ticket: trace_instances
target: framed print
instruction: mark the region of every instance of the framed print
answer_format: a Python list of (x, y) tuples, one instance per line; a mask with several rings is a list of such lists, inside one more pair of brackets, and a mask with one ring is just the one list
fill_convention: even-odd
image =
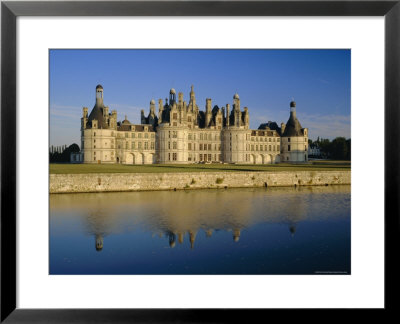
[[(201, 322), (235, 322), (239, 316), (265, 316), (269, 309), (370, 308), (395, 311), (394, 293), (398, 283), (392, 256), (398, 254), (399, 238), (398, 197), (399, 134), (399, 27), (400, 4), (396, 1), (215, 1), (37, 2), (3, 1), (1, 8), (2, 39), (1, 152), (2, 161), (1, 264), (1, 320), (7, 322)], [(323, 214), (334, 213), (333, 222), (313, 224), (313, 210), (307, 203), (311, 198), (303, 198), (295, 210), (288, 208), (292, 198), (277, 191), (287, 207), (258, 196), (257, 186), (269, 191), (282, 180), (261, 178), (255, 173), (243, 181), (217, 175), (225, 168), (265, 171), (266, 165), (281, 162), (289, 165), (310, 162), (308, 129), (329, 129), (332, 134), (340, 134), (341, 125), (346, 125), (351, 143), (351, 191), (335, 193), (340, 200), (329, 201), (327, 191), (316, 198)], [(173, 202), (160, 191), (133, 196), (120, 194), (70, 194), (68, 199), (48, 197), (48, 193), (65, 190), (67, 181), (47, 162), (50, 145), (50, 161), (61, 161), (61, 150), (68, 153), (78, 167), (110, 165), (114, 168), (140, 167), (141, 174), (146, 172), (146, 164), (160, 163), (183, 169), (189, 160), (193, 169), (206, 170), (201, 177), (180, 178), (179, 186), (168, 187), (172, 179), (165, 170), (152, 180), (158, 187), (171, 190)], [(247, 89), (257, 89), (265, 96), (278, 95), (278, 83), (291, 84), (296, 97), (287, 101), (287, 112), (274, 123), (266, 119), (271, 110), (253, 108), (257, 99)], [(285, 253), (302, 252), (297, 259), (308, 258), (321, 267), (297, 267), (293, 264), (277, 268), (259, 261), (267, 246), (269, 254), (285, 260)], [(75, 174), (75, 186), (80, 180), (89, 192), (99, 190), (120, 191), (102, 170), (101, 176), (87, 177)], [(112, 84), (114, 93), (150, 96), (145, 104), (127, 107), (106, 97)], [(51, 147), (57, 134), (69, 132), (68, 127), (84, 153)], [(273, 211), (284, 225), (285, 239), (278, 235), (283, 227), (270, 225), (267, 233), (254, 228), (248, 219), (271, 219), (268, 209)], [(309, 111), (305, 124), (300, 115), (302, 93), (320, 99), (320, 111)], [(321, 70), (336, 81), (346, 94), (343, 104), (322, 89), (331, 81), (320, 77)], [(217, 106), (208, 96), (225, 91), (231, 92), (232, 105)], [(219, 188), (219, 205), (206, 193), (196, 199), (194, 188)], [(302, 186), (305, 181), (318, 181), (330, 191), (329, 183), (319, 177), (303, 179), (299, 173), (290, 185)], [(205, 111), (196, 112), (196, 81), (205, 85), (197, 102), (205, 101)], [(229, 189), (236, 181), (248, 182), (252, 192)], [(130, 190), (136, 190), (137, 173), (130, 179), (118, 180)], [(95, 104), (93, 110), (83, 91), (89, 82)], [(146, 216), (132, 222), (130, 216), (136, 213), (131, 203), (136, 199), (135, 208)], [(232, 260), (239, 257), (237, 246), (247, 253), (238, 267)], [(136, 262), (120, 262), (121, 258), (131, 258), (125, 251), (135, 251)], [(345, 181), (342, 174), (333, 176), (332, 181), (350, 183), (350, 172)], [(193, 210), (204, 216), (214, 212), (219, 217), (197, 219)], [(300, 240), (297, 221), (309, 235)], [(101, 195), (114, 195), (117, 203), (111, 204)], [(318, 238), (319, 246), (310, 245), (309, 237)], [(327, 166), (333, 171), (347, 167), (343, 165)], [(214, 175), (207, 174), (207, 168), (218, 168)], [(132, 227), (140, 240), (131, 238)], [(226, 213), (235, 217), (227, 220), (222, 217)], [(343, 219), (334, 216), (342, 213), (349, 215)], [(62, 118), (58, 124), (53, 122), (56, 115)], [(348, 153), (350, 142), (342, 142)], [(302, 60), (307, 63), (303, 66), (293, 64)], [(130, 85), (135, 77), (135, 90)], [(294, 290), (288, 297), (286, 289)], [(260, 83), (269, 85), (258, 89)]]

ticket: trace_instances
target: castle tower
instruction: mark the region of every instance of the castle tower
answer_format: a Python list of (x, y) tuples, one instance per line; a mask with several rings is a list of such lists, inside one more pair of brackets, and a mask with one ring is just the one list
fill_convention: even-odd
[(103, 89), (102, 85), (98, 84), (96, 87), (96, 105), (101, 106), (103, 106)]
[(281, 146), (282, 150), (282, 162), (306, 162), (308, 159), (308, 155), (307, 151), (308, 145), (308, 130), (302, 127), (297, 117), (296, 112), (296, 103), (294, 100), (290, 102), (290, 116), (287, 122), (285, 127), (282, 128)]

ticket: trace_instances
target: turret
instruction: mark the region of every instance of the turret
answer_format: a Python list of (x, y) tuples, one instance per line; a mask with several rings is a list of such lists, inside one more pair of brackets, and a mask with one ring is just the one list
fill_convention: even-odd
[(296, 103), (294, 100), (290, 102), (290, 115), (294, 117), (292, 118), (296, 118)]
[(96, 105), (98, 106), (102, 106), (103, 104), (103, 89), (102, 84), (101, 86), (100, 84), (96, 86)]
[(176, 93), (175, 89), (172, 88), (170, 91), (169, 104), (172, 106), (176, 101)]

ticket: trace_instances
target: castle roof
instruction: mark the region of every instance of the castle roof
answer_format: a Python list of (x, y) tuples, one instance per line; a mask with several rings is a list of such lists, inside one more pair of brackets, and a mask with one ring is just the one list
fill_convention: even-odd
[(291, 113), (290, 116), (289, 120), (287, 121), (285, 129), (283, 134), (281, 135), (284, 137), (289, 137), (304, 136), (304, 131), (300, 123), (295, 115), (296, 114)]
[(108, 128), (108, 124), (105, 121), (103, 117), (103, 109), (105, 108), (104, 105), (96, 103), (90, 114), (88, 118), (87, 125), (91, 127), (92, 127), (92, 122), (93, 120), (97, 120), (98, 122), (98, 128), (101, 129), (106, 129)]

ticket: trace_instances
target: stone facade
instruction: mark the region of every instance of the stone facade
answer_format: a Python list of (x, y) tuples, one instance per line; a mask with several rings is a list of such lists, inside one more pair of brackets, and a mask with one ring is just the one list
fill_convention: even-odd
[(123, 122), (117, 122), (117, 113), (114, 109), (110, 114), (109, 108), (103, 104), (103, 87), (99, 84), (96, 88), (96, 103), (89, 116), (87, 107), (83, 107), (83, 115), (81, 119), (81, 149), (84, 163), (151, 164), (155, 163), (170, 164), (213, 163), (268, 164), (281, 162), (306, 162), (308, 158), (307, 150), (308, 142), (308, 128), (302, 128), (296, 116), (295, 101), (291, 102), (291, 112), (288, 122), (280, 127), (275, 123), (270, 122), (263, 124), (256, 130), (249, 129), (249, 111), (247, 107), (241, 110), (241, 102), (238, 94), (233, 95), (232, 110), (229, 103), (224, 107), (212, 106), (212, 99), (206, 99), (205, 111), (200, 111), (192, 85), (189, 102), (183, 101), (183, 93), (179, 93), (177, 100), (175, 90), (171, 89), (169, 95), (164, 104), (162, 99), (158, 100), (158, 116), (155, 110), (155, 100), (150, 100), (150, 111), (147, 117), (142, 109), (141, 114), (141, 125), (131, 124), (125, 115)]
[(50, 193), (104, 192), (125, 191), (167, 190), (215, 188), (262, 187), (298, 186), (345, 185), (351, 184), (351, 171), (307, 171), (287, 172), (281, 171), (279, 172), (201, 172), (169, 173), (114, 173), (92, 174), (50, 174)]

